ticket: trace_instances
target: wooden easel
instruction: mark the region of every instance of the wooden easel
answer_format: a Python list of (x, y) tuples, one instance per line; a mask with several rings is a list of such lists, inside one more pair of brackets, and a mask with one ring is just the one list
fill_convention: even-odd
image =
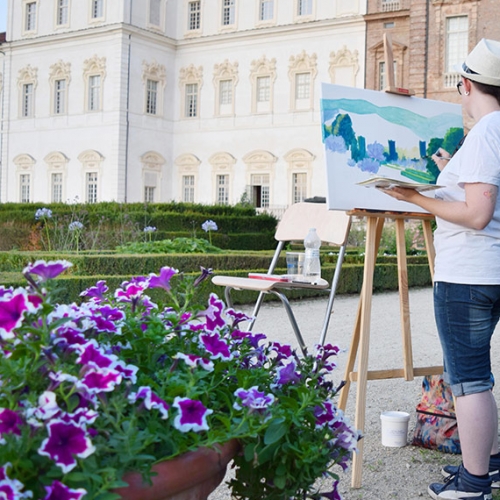
[[(431, 222), (434, 218), (432, 214), (414, 213), (384, 212), (353, 210), (347, 214), (367, 218), (367, 226), (363, 284), (344, 379), (346, 383), (339, 398), (339, 408), (345, 410), (351, 382), (357, 382), (355, 417), (355, 427), (364, 433), (365, 423), (367, 380), (402, 378), (410, 382), (414, 377), (442, 373), (442, 366), (414, 368), (411, 337), (409, 305), (407, 261), (404, 225), (405, 220), (416, 219), (422, 221), (424, 235), (430, 271), (433, 279), (435, 253), (432, 238)], [(403, 355), (403, 368), (398, 369), (369, 371), (368, 366), (373, 279), (377, 255), (385, 219), (395, 220), (401, 324)], [(414, 95), (414, 91), (407, 89), (400, 89), (395, 86), (391, 38), (384, 33), (385, 60), (388, 86), (384, 91), (408, 96)], [(351, 487), (356, 488), (361, 487), (363, 452), (363, 439), (358, 442), (358, 452), (354, 454)], [(359, 351), (359, 355), (357, 372), (352, 371)]]
[[(431, 214), (383, 212), (374, 212), (359, 210), (348, 211), (348, 215), (367, 217), (367, 226), (363, 284), (344, 378), (346, 382), (339, 399), (339, 408), (345, 410), (351, 382), (357, 382), (355, 417), (355, 427), (364, 433), (365, 419), (367, 380), (402, 378), (410, 382), (414, 377), (442, 373), (442, 366), (414, 368), (413, 361), (410, 323), (407, 262), (404, 224), (405, 220), (416, 219), (422, 221), (430, 271), (433, 278), (434, 260), (435, 255), (432, 239), (431, 221), (435, 218)], [(395, 220), (401, 323), (403, 354), (403, 368), (397, 369), (369, 371), (368, 365), (373, 278), (378, 250), (384, 223), (387, 218)], [(354, 454), (351, 487), (356, 488), (361, 487), (363, 451), (363, 439), (358, 442), (358, 452)], [(358, 351), (359, 355), (357, 372), (353, 371)]]

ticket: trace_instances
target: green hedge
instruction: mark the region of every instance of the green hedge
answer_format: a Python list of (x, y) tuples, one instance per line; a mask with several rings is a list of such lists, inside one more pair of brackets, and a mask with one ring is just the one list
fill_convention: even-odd
[[(139, 271), (129, 274), (121, 274), (117, 275), (99, 274), (91, 276), (65, 275), (57, 280), (58, 286), (57, 300), (62, 302), (79, 300), (79, 295), (81, 291), (95, 284), (98, 279), (105, 279), (111, 291), (119, 286), (121, 282), (133, 276), (145, 273)], [(362, 285), (364, 267), (360, 264), (343, 264), (337, 291), (338, 294), (351, 294), (360, 293)], [(397, 273), (397, 267), (390, 264), (376, 265), (374, 276), (374, 292), (397, 290), (398, 286)], [(408, 264), (408, 281), (410, 287), (415, 286), (420, 287), (431, 285), (431, 279), (428, 266), (423, 264)], [(0, 276), (0, 283), (6, 286), (24, 286), (25, 282), (20, 272), (9, 272), (1, 271)], [(212, 284), (208, 279), (198, 291), (199, 300), (206, 301), (209, 293), (213, 292), (224, 298), (223, 289)], [(258, 293), (247, 291), (234, 291), (232, 295), (235, 304), (242, 304), (255, 302)], [(298, 299), (319, 296), (327, 297), (327, 292), (301, 289), (292, 291), (287, 295), (292, 299)], [(219, 271), (214, 274), (237, 276), (247, 276), (249, 271), (264, 271), (260, 269), (250, 269), (238, 270)], [(331, 280), (334, 270), (334, 266), (327, 265), (322, 268), (322, 275), (326, 280)], [(151, 289), (151, 294), (155, 300), (160, 292)], [(265, 300), (279, 300), (272, 295), (267, 295)], [(287, 271), (283, 268), (278, 268), (277, 273), (283, 273)], [(199, 275), (196, 271), (193, 275)], [(160, 269), (155, 267), (156, 272)]]

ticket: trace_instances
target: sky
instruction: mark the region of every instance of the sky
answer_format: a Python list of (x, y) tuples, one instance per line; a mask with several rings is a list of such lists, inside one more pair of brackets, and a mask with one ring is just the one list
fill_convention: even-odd
[(5, 32), (6, 30), (7, 10), (7, 0), (0, 0), (0, 32)]

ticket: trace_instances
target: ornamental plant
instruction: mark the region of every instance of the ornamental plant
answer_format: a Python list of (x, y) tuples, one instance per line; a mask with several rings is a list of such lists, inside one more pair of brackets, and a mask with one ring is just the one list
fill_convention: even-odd
[[(88, 499), (110, 500), (120, 498), (113, 490), (128, 485), (122, 480), (127, 471), (139, 471), (148, 482), (152, 465), (202, 446), (208, 447), (237, 438), (242, 450), (234, 459), (235, 474), (230, 483), (234, 499), (337, 498), (338, 471), (346, 468), (357, 443), (358, 435), (332, 401), (337, 393), (330, 378), (338, 348), (331, 345), (317, 346), (315, 353), (301, 358), (290, 346), (267, 341), (263, 334), (243, 331), (239, 325), (249, 317), (228, 307), (213, 293), (205, 305), (194, 302), (194, 290), (212, 271), (203, 269), (201, 275), (190, 280), (171, 267), (163, 267), (158, 274), (135, 277), (111, 292), (103, 280), (82, 293), (82, 303), (58, 304), (52, 300), (52, 291), (57, 285), (55, 278), (72, 265), (66, 261), (37, 261), (23, 269), (28, 284), (23, 288), (0, 288), (0, 498), (15, 499), (73, 500)], [(315, 486), (320, 478), (328, 478), (326, 492), (319, 492)]]

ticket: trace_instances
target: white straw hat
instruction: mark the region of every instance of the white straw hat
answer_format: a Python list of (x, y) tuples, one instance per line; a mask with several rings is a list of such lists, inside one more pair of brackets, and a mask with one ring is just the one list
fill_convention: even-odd
[(462, 65), (455, 68), (460, 75), (467, 79), (481, 83), (494, 86), (500, 86), (500, 42), (493, 40), (483, 38), (468, 55)]

